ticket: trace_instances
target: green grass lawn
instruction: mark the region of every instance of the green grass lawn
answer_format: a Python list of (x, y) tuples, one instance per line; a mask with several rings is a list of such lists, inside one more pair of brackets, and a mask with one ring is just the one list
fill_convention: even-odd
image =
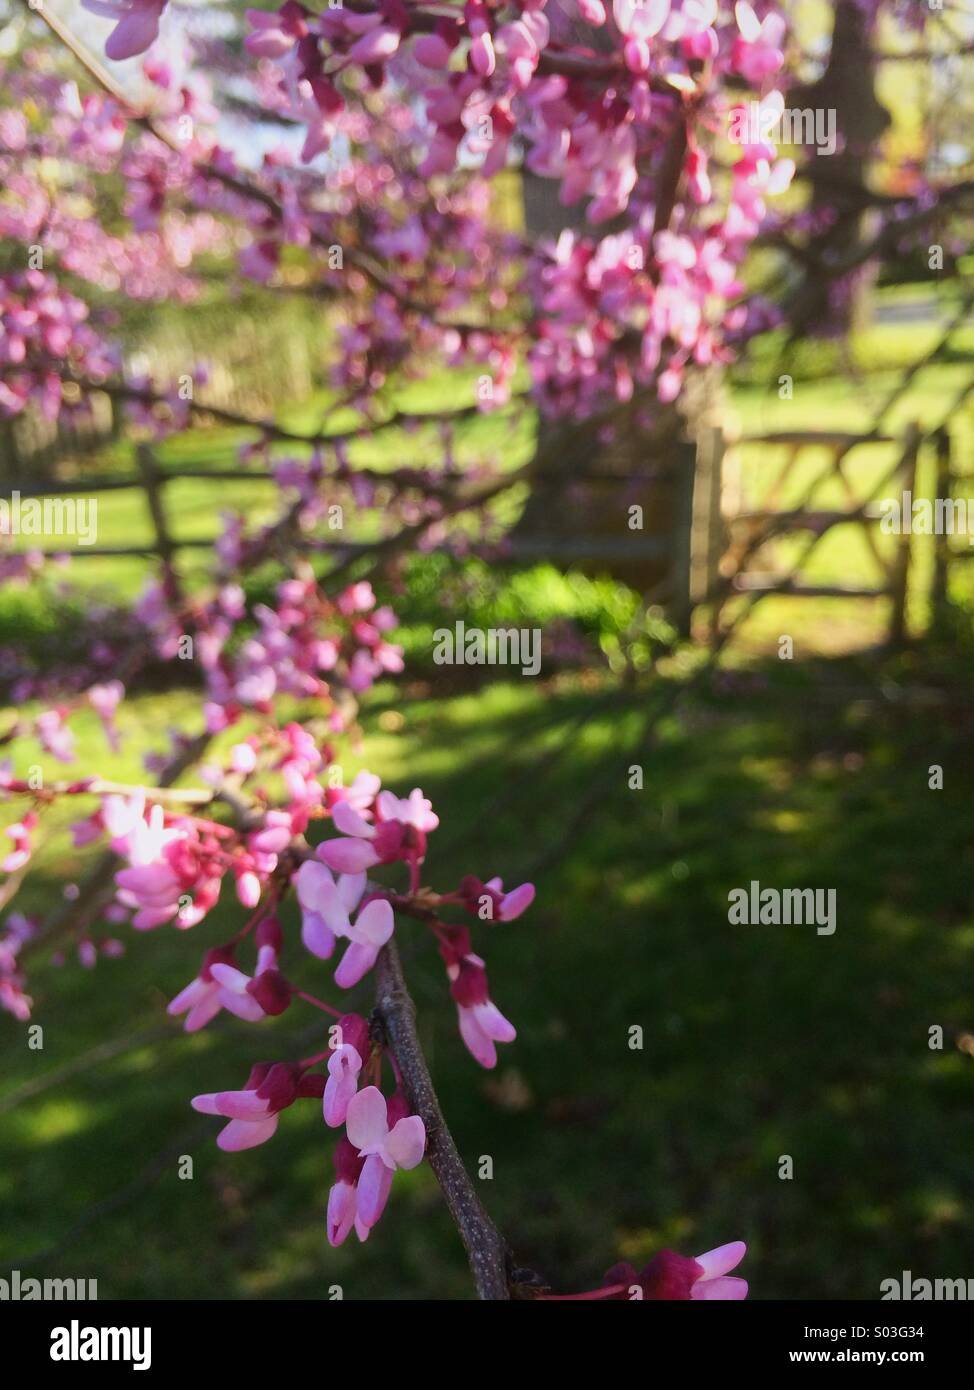
[[(537, 877), (539, 898), (525, 919), (478, 932), (495, 999), (521, 1029), (492, 1076), (479, 1070), (459, 1042), (440, 964), (420, 925), (402, 922), (398, 932), (445, 1111), (467, 1162), (495, 1161), (482, 1196), (519, 1255), (563, 1290), (590, 1287), (617, 1257), (640, 1261), (665, 1244), (693, 1254), (735, 1237), (750, 1242), (747, 1270), (755, 1298), (875, 1297), (885, 1276), (969, 1274), (972, 1179), (971, 904), (970, 711), (928, 673), (906, 665), (885, 675), (849, 662), (800, 668), (774, 662), (684, 702), (651, 748), (634, 751), (659, 686), (614, 699), (590, 680), (519, 681), (448, 699), (419, 688), (404, 702), (378, 691), (369, 704), (361, 760), (402, 791), (420, 782), (443, 818), (428, 855), (428, 880), (445, 888), (465, 871)], [(165, 1001), (193, 975), (199, 955), (242, 921), (230, 899), (189, 937), (168, 928), (126, 937), (128, 955), (89, 971), (39, 964), (32, 981), (45, 1049), (28, 1051), (24, 1028), (0, 1017), (0, 1266), (38, 1274), (98, 1277), (101, 1297), (322, 1297), (337, 1283), (349, 1298), (465, 1297), (470, 1293), (461, 1247), (427, 1169), (398, 1177), (387, 1213), (367, 1244), (331, 1251), (322, 1229), (333, 1141), (313, 1104), (289, 1111), (270, 1145), (231, 1157), (216, 1150), (214, 1123), (189, 1110), (192, 1093), (240, 1084), (252, 1060), (320, 1047), (319, 1019), (303, 1007), (259, 1027), (224, 1022), (190, 1039), (165, 1019)], [(764, 885), (836, 887), (839, 929), (828, 938), (807, 927), (730, 927), (726, 894), (755, 878)], [(28, 905), (49, 906), (79, 863), (53, 844), (27, 888)], [(327, 965), (302, 958), (289, 906), (287, 964), (327, 998), (336, 996)], [(160, 731), (183, 695), (138, 697), (130, 717)], [(90, 728), (83, 751), (106, 773), (133, 771), (104, 757)], [(929, 765), (945, 767), (944, 791), (927, 790)], [(645, 766), (645, 790), (627, 789), (631, 763)], [(931, 1026), (944, 1028), (943, 1051), (927, 1047)], [(176, 1176), (182, 1154), (193, 1158), (193, 1180)], [(778, 1178), (781, 1156), (793, 1157), (794, 1179)], [(627, 1045), (634, 1025), (644, 1030), (641, 1052)], [(366, 985), (350, 996), (368, 1008)]]

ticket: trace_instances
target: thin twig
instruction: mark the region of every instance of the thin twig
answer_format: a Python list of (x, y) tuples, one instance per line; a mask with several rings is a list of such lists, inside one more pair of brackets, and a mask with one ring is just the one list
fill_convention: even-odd
[(442, 1190), (449, 1210), (464, 1241), (479, 1298), (499, 1302), (510, 1299), (508, 1272), (509, 1251), (505, 1241), (482, 1206), (442, 1112), (416, 1030), (415, 1006), (407, 988), (400, 957), (392, 940), (381, 950), (376, 966), (376, 1006), (402, 1074), (407, 1101), (424, 1122), (427, 1138), (426, 1158)]

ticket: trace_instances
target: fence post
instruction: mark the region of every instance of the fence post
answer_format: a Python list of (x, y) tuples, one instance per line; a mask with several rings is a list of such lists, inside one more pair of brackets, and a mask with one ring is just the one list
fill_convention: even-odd
[[(906, 636), (906, 622), (912, 534), (912, 507), (907, 509), (905, 495), (900, 533), (897, 539), (897, 550), (891, 567), (889, 588), (892, 601), (888, 641), (890, 646), (895, 647), (902, 644)], [(908, 492), (912, 495), (916, 480), (917, 460), (921, 437), (919, 424), (913, 423), (906, 428), (899, 478), (904, 494)]]
[(182, 586), (173, 562), (173, 557), (176, 547), (169, 531), (163, 497), (165, 479), (152, 450), (148, 444), (137, 444), (135, 450), (136, 460), (142, 479), (147, 503), (156, 539), (155, 552), (159, 557), (165, 591), (171, 602), (181, 606), (183, 601)]
[[(938, 532), (935, 524), (934, 529), (935, 557), (931, 588), (931, 627), (935, 630), (941, 630), (947, 618), (949, 609), (948, 580), (950, 552), (949, 541), (945, 526)], [(946, 425), (942, 425), (933, 436), (936, 462), (935, 480), (933, 494), (933, 513), (935, 520), (938, 513), (937, 503), (940, 498), (949, 505), (952, 496), (953, 486), (950, 432)]]

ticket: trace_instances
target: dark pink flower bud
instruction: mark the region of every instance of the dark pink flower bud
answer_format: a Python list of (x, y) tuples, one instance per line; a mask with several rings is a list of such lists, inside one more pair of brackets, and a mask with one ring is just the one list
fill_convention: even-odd
[(625, 1286), (618, 1296), (621, 1300), (631, 1297), (629, 1290), (638, 1287), (642, 1290), (642, 1299), (652, 1301), (687, 1301), (691, 1299), (693, 1286), (704, 1274), (704, 1268), (694, 1260), (669, 1250), (661, 1250), (638, 1274), (632, 1265), (624, 1263), (614, 1266), (605, 1276), (604, 1285), (621, 1284)]
[(459, 966), (464, 957), (470, 955), (473, 949), (471, 936), (469, 930), (464, 926), (459, 925), (445, 924), (440, 933), (440, 953), (448, 969)]
[(232, 966), (236, 966), (235, 955), (235, 949), (233, 945), (228, 945), (212, 948), (205, 953), (199, 973), (199, 978), (208, 982), (212, 980), (211, 967), (215, 964), (224, 964)]
[(488, 1001), (488, 986), (486, 972), (483, 967), (468, 960), (462, 960), (458, 967), (458, 974), (451, 984), (451, 995), (456, 1003), (465, 1008), (472, 1008)]
[(262, 972), (251, 980), (247, 987), (247, 991), (257, 1002), (266, 1014), (273, 1016), (283, 1013), (290, 1004), (292, 991), (289, 983), (280, 971), (273, 969)]
[(300, 1077), (295, 1064), (278, 1062), (271, 1064), (261, 1084), (256, 1088), (258, 1096), (267, 1101), (270, 1112), (277, 1112), (292, 1105), (297, 1097)]
[(387, 1101), (387, 1123), (390, 1130), (395, 1127), (397, 1122), (408, 1117), (413, 1113), (410, 1106), (401, 1092), (397, 1090)]
[(333, 1053), (341, 1045), (349, 1045), (355, 1048), (362, 1060), (363, 1064), (367, 1062), (371, 1051), (371, 1041), (368, 1022), (361, 1016), (354, 1013), (349, 1013), (341, 1017), (337, 1025), (337, 1031), (330, 1049)]
[(337, 1178), (339, 1182), (343, 1181), (353, 1186), (357, 1183), (360, 1174), (365, 1160), (347, 1138), (343, 1136), (338, 1142), (333, 1157), (333, 1161)]
[(323, 1096), (327, 1078), (321, 1073), (305, 1073), (298, 1084), (298, 1098), (312, 1098), (320, 1100)]
[(261, 1062), (253, 1065), (243, 1090), (258, 1090), (275, 1064), (271, 1062)]
[(276, 914), (272, 914), (262, 920), (256, 929), (255, 938), (258, 948), (269, 947), (276, 953), (280, 952), (283, 946), (283, 934)]

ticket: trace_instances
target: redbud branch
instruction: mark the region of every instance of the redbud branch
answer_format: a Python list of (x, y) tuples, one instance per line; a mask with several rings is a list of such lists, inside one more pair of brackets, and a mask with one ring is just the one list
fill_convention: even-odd
[(477, 1292), (482, 1300), (498, 1301), (510, 1299), (507, 1244), (483, 1208), (442, 1112), (416, 1030), (415, 1006), (405, 981), (401, 960), (393, 940), (380, 951), (376, 966), (376, 1007), (401, 1074), (403, 1091), (412, 1109), (424, 1122), (427, 1138), (426, 1156), (466, 1248)]
[[(23, 0), (25, 7), (40, 18), (72, 54), (85, 71), (118, 105), (122, 114), (135, 125), (154, 137), (177, 155), (185, 156), (186, 152), (181, 142), (173, 136), (153, 116), (135, 109), (123, 86), (117, 81), (73, 34), (71, 28), (45, 7), (34, 9), (28, 0)], [(389, 294), (404, 309), (436, 322), (435, 308), (424, 304), (401, 292), (397, 284), (370, 255), (360, 249), (345, 248), (345, 253), (351, 263), (377, 290)], [(280, 202), (266, 189), (214, 164), (193, 160), (192, 166), (201, 177), (214, 180), (229, 191), (260, 204), (280, 223), (285, 222), (285, 214)], [(488, 325), (481, 323), (460, 323), (447, 320), (445, 324), (462, 335), (486, 331)], [(320, 249), (330, 251), (329, 239), (312, 227), (309, 240)]]

